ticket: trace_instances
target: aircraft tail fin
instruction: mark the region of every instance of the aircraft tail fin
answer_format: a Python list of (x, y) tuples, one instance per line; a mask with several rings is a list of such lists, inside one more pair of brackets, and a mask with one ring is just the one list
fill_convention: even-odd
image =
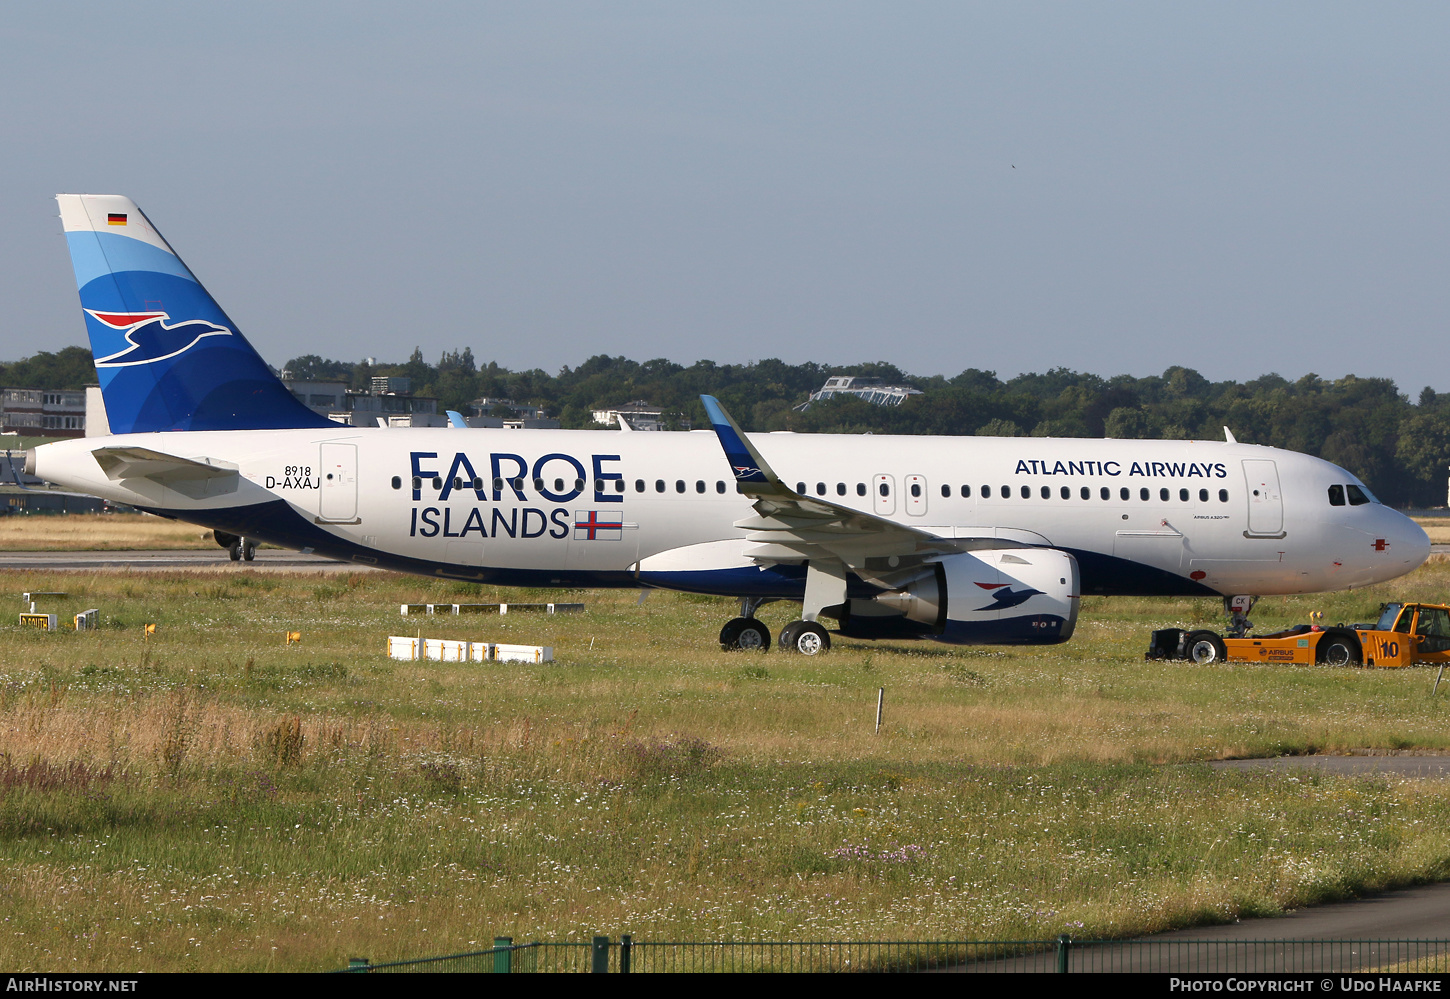
[(110, 428), (113, 434), (182, 430), (280, 429), (336, 426), (295, 399), (132, 200), (123, 196), (62, 194), (57, 197)]

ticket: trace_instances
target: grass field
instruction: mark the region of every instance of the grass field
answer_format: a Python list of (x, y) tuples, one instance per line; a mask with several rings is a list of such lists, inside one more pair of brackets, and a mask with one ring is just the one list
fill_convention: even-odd
[(0, 551), (105, 550), (168, 550), (216, 548), (211, 532), (196, 526), (141, 513), (118, 513), (114, 514), (20, 515), (0, 517)]
[[(73, 595), (50, 610), (102, 609), (100, 632), (50, 634), (0, 627), (0, 966), (27, 969), (314, 969), (483, 946), (494, 937), (583, 940), (597, 931), (654, 939), (909, 939), (1110, 936), (1262, 914), (1376, 888), (1450, 876), (1450, 788), (1440, 781), (1212, 771), (1203, 761), (1225, 757), (1360, 749), (1450, 751), (1450, 700), (1428, 696), (1433, 672), (1144, 663), (1150, 628), (1218, 618), (1206, 600), (1089, 599), (1071, 644), (1024, 650), (842, 642), (821, 659), (719, 652), (713, 641), (730, 602), (662, 593), (498, 591), (381, 573), (284, 575), (233, 567), (209, 574), (0, 574), (0, 594), (57, 588)], [(1398, 584), (1359, 593), (1263, 600), (1254, 616), (1262, 628), (1299, 621), (1318, 608), (1332, 621), (1372, 619), (1381, 599), (1445, 597), (1450, 565), (1439, 558)], [(385, 636), (423, 635), (553, 644), (558, 661), (544, 666), (395, 663), (383, 657)], [(558, 617), (400, 619), (399, 602), (584, 599), (586, 614)], [(877, 687), (886, 687), (885, 726), (873, 732)], [(777, 631), (793, 608), (777, 604), (762, 614)], [(302, 646), (283, 647), (287, 629), (303, 632)]]

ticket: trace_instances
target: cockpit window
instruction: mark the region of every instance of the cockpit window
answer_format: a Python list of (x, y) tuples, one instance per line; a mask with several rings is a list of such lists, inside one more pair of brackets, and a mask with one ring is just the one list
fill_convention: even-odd
[(1403, 607), (1401, 603), (1388, 603), (1383, 606), (1380, 618), (1375, 626), (1375, 630), (1384, 631), (1393, 630), (1394, 623)]
[(1354, 484), (1348, 484), (1346, 488), (1349, 504), (1354, 506), (1363, 505), (1374, 502), (1373, 496), (1369, 495), (1368, 491)]
[(1344, 486), (1336, 484), (1328, 487), (1328, 498), (1330, 506), (1344, 506), (1346, 501)]

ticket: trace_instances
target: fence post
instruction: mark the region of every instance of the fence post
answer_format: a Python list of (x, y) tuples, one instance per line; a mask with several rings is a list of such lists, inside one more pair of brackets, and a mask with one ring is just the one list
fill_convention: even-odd
[(608, 973), (609, 967), (609, 938), (605, 936), (595, 935), (592, 942), (592, 973)]
[(1057, 960), (1056, 973), (1068, 973), (1071, 947), (1071, 937), (1067, 934), (1061, 934), (1057, 939), (1057, 948), (1056, 952)]
[(494, 940), (494, 952), (493, 973), (511, 973), (512, 943), (512, 938), (496, 936)]
[(370, 973), (370, 962), (368, 958), (360, 958), (355, 957), (349, 958), (348, 973)]
[(628, 934), (622, 934), (620, 940), (619, 974), (631, 973), (632, 935)]

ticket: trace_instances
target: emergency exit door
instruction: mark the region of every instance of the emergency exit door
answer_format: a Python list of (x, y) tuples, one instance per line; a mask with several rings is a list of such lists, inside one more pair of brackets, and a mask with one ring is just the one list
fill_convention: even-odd
[(320, 493), (319, 520), (334, 522), (355, 522), (357, 518), (358, 501), (357, 496), (357, 446), (353, 444), (323, 443), (320, 447), (319, 487)]
[(1248, 507), (1248, 534), (1254, 536), (1283, 538), (1283, 506), (1276, 464), (1273, 460), (1259, 459), (1245, 459), (1242, 463), (1246, 484)]

